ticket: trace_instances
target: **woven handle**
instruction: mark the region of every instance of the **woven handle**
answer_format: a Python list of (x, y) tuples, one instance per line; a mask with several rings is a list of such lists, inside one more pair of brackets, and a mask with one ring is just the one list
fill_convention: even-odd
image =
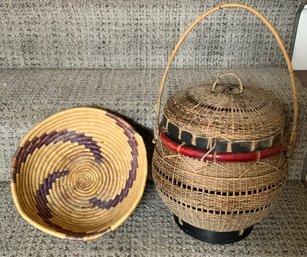
[(223, 78), (225, 76), (231, 76), (235, 77), (238, 81), (239, 82), (240, 90), (239, 92), (242, 93), (243, 91), (243, 85), (241, 80), (239, 76), (233, 73), (225, 73), (223, 74), (219, 77), (217, 78), (212, 87), (212, 91), (215, 92), (215, 88), (218, 83), (222, 77)]
[(291, 157), (296, 139), (297, 130), (298, 108), (297, 90), (296, 88), (295, 79), (291, 62), (286, 49), (283, 43), (281, 38), (276, 30), (264, 16), (254, 9), (248, 6), (241, 4), (224, 4), (216, 7), (204, 13), (194, 20), (186, 30), (181, 37), (177, 43), (171, 55), (168, 60), (160, 85), (157, 102), (157, 106), (156, 121), (154, 133), (155, 133), (155, 137), (154, 141), (156, 141), (159, 135), (159, 124), (160, 118), (161, 102), (163, 94), (165, 82), (172, 62), (175, 56), (181, 45), (189, 34), (193, 29), (197, 25), (209, 15), (215, 12), (224, 8), (236, 8), (238, 7), (246, 10), (252, 13), (260, 19), (268, 28), (271, 32), (275, 38), (284, 56), (288, 69), (291, 81), (291, 85), (293, 101), (293, 122), (290, 137), (287, 148), (287, 157)]

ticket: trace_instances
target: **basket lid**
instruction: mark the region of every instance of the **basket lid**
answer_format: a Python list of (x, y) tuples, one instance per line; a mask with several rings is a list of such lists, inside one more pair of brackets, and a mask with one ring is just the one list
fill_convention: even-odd
[(173, 140), (182, 142), (186, 145), (195, 146), (199, 148), (208, 149), (212, 148), (214, 144), (219, 144), (215, 147), (215, 151), (226, 152), (247, 152), (264, 149), (281, 142), (285, 119), (283, 108), (276, 99), (269, 94), (256, 88), (247, 86), (243, 88), (242, 84), (240, 79), (240, 86), (229, 82), (221, 84), (214, 83), (213, 87), (209, 86), (194, 87), (175, 94), (168, 101), (165, 108), (161, 126)]
[(126, 220), (134, 210), (141, 199), (146, 182), (147, 172), (147, 160), (145, 146), (141, 136), (124, 120), (111, 112), (94, 108), (74, 108), (56, 114), (48, 118), (33, 128), (22, 140), (12, 161), (12, 192), (15, 205), (21, 216), (33, 226), (45, 232), (58, 237), (79, 240), (92, 240), (110, 231), (114, 230)]

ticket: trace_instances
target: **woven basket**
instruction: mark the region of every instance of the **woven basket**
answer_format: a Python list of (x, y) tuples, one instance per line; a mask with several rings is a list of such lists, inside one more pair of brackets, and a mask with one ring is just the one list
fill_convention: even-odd
[(163, 201), (177, 217), (190, 224), (196, 227), (212, 231), (224, 232), (244, 230), (259, 221), (269, 213), (281, 192), (287, 178), (287, 162), (283, 151), (258, 161), (238, 162), (213, 162), (203, 161), (183, 155), (179, 155), (175, 152), (171, 150), (159, 140), (156, 145), (156, 149), (153, 158), (153, 178)]
[(103, 110), (92, 108), (75, 108), (58, 113), (48, 118), (30, 131), (22, 140), (12, 162), (12, 181), (11, 185), (14, 202), (20, 215), (33, 226), (56, 237), (80, 240), (91, 240), (115, 229), (125, 221), (136, 207), (140, 200), (146, 183), (147, 167), (146, 151), (142, 139), (129, 124), (114, 114)]
[[(296, 138), (297, 122), (297, 93), (293, 71), (289, 57), (279, 35), (269, 22), (259, 13), (252, 8), (241, 4), (225, 4), (214, 8), (198, 17), (187, 29), (177, 43), (169, 59), (161, 81), (158, 98), (155, 134), (155, 149), (153, 159), (153, 178), (162, 199), (172, 212), (179, 227), (189, 234), (197, 238), (208, 242), (227, 243), (239, 240), (245, 237), (251, 230), (252, 225), (259, 221), (268, 214), (281, 193), (287, 177), (287, 157), (291, 156)], [(284, 131), (286, 118), (283, 109), (278, 100), (273, 98), (268, 92), (261, 91), (244, 84), (237, 74), (229, 73), (222, 74), (216, 81), (209, 85), (191, 88), (174, 94), (167, 102), (160, 122), (161, 101), (166, 80), (171, 64), (179, 48), (193, 28), (210, 14), (224, 8), (238, 8), (245, 9), (256, 15), (270, 30), (276, 39), (284, 55), (290, 75), (293, 95), (294, 113), (293, 125), (289, 141), (287, 143)], [(222, 235), (222, 240), (217, 238)]]

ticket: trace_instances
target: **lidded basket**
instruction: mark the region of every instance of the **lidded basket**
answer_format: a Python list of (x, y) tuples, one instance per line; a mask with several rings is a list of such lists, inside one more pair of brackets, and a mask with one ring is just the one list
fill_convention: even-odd
[[(281, 193), (287, 177), (287, 157), (291, 156), (296, 134), (297, 112), (297, 101), (295, 81), (290, 60), (283, 44), (276, 31), (263, 16), (253, 9), (247, 6), (239, 4), (225, 4), (212, 9), (202, 15), (191, 24), (178, 42), (167, 64), (160, 86), (158, 101), (157, 123), (155, 132), (156, 140), (153, 162), (153, 178), (160, 195), (163, 201), (174, 215), (177, 225), (185, 232), (198, 239), (212, 243), (229, 243), (243, 239), (251, 232), (253, 225), (259, 221), (269, 213)], [(244, 84), (237, 74), (229, 73), (223, 74), (210, 85), (190, 88), (173, 95), (167, 102), (160, 122), (160, 107), (164, 86), (170, 66), (180, 46), (188, 34), (199, 22), (210, 14), (220, 9), (240, 7), (253, 13), (263, 21), (274, 35), (285, 57), (290, 75), (294, 106), (294, 118), (289, 143), (284, 135), (284, 131), (286, 119), (282, 105), (269, 93)]]

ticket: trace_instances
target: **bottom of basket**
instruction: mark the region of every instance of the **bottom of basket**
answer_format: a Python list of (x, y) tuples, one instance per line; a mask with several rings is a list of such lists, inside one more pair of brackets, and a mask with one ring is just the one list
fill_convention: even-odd
[(179, 228), (189, 235), (196, 239), (201, 240), (201, 241), (213, 244), (226, 244), (231, 243), (242, 240), (250, 234), (253, 228), (253, 226), (247, 228), (241, 231), (221, 232), (219, 232), (211, 231), (195, 227), (181, 220), (176, 216), (174, 214), (174, 219)]

